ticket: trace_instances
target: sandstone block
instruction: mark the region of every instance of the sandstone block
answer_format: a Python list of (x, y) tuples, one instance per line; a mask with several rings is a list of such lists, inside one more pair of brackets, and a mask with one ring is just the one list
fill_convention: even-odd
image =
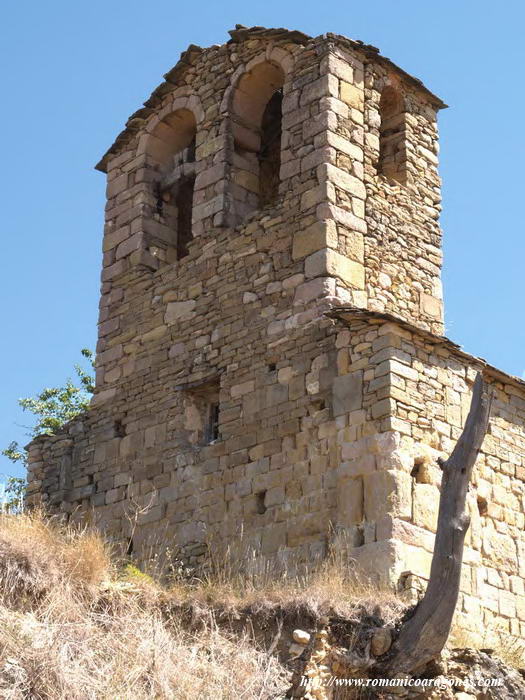
[(326, 203), (318, 205), (316, 213), (318, 219), (333, 219), (338, 223), (342, 224), (347, 229), (367, 234), (367, 226), (365, 221), (349, 211), (333, 204)]
[(337, 522), (338, 526), (349, 527), (362, 521), (363, 517), (363, 483), (361, 478), (345, 479), (338, 484), (337, 493)]
[(273, 523), (271, 528), (265, 528), (262, 534), (261, 547), (261, 552), (264, 554), (276, 553), (281, 548), (286, 545), (286, 523)]
[(312, 253), (327, 247), (333, 248), (337, 248), (337, 231), (334, 221), (329, 220), (316, 222), (303, 231), (300, 231), (294, 235), (293, 241), (292, 256), (294, 260), (308, 256)]
[(441, 300), (434, 297), (428, 294), (421, 292), (420, 295), (420, 306), (421, 312), (436, 319), (441, 319), (443, 312), (443, 305)]
[(266, 507), (283, 504), (285, 500), (285, 494), (283, 486), (278, 486), (267, 490), (266, 495), (264, 501)]
[(116, 396), (116, 392), (117, 392), (116, 388), (110, 388), (101, 391), (97, 391), (93, 396), (90, 403), (92, 407), (98, 406), (112, 399)]
[(141, 342), (146, 343), (159, 340), (165, 335), (167, 331), (167, 327), (165, 325), (161, 325), (145, 333), (141, 337)]
[(332, 385), (332, 403), (334, 416), (342, 415), (360, 409), (362, 405), (363, 380), (362, 371), (357, 371), (342, 376), (334, 377)]
[(116, 381), (120, 378), (121, 374), (121, 368), (117, 366), (109, 370), (104, 373), (104, 382), (110, 384)]
[(116, 260), (120, 259), (129, 255), (136, 250), (139, 250), (145, 247), (145, 239), (144, 234), (140, 233), (136, 233), (128, 238), (118, 245), (116, 252)]
[(358, 289), (363, 289), (365, 284), (365, 273), (363, 265), (347, 258), (336, 251), (329, 248), (325, 248), (314, 253), (305, 259), (305, 274), (306, 278), (333, 276), (337, 277), (347, 284)]
[(248, 393), (253, 392), (255, 388), (255, 383), (252, 379), (248, 381), (232, 386), (230, 391), (232, 398), (236, 398)]
[(360, 263), (364, 264), (364, 237), (362, 233), (352, 230), (343, 230), (345, 251), (347, 256), (355, 260)]
[(319, 166), (319, 177), (327, 179), (335, 185), (346, 192), (362, 199), (365, 199), (366, 195), (366, 191), (363, 182), (340, 168), (331, 164), (327, 163)]
[(127, 189), (128, 185), (128, 178), (127, 174), (123, 174), (118, 176), (109, 182), (106, 189), (106, 195), (108, 199), (116, 196)]
[(413, 546), (406, 543), (399, 543), (399, 549), (403, 566), (405, 571), (409, 571), (416, 576), (428, 580), (432, 558), (432, 553), (417, 546)]
[(340, 88), (340, 97), (346, 104), (355, 109), (361, 111), (364, 106), (364, 91), (363, 89), (345, 81), (341, 81)]
[(117, 344), (105, 351), (99, 353), (96, 358), (97, 366), (102, 366), (108, 363), (112, 362), (121, 358), (123, 354), (123, 348), (121, 344)]
[(188, 320), (193, 316), (196, 304), (196, 300), (192, 299), (191, 300), (176, 302), (169, 302), (167, 305), (165, 315), (165, 324), (171, 325), (183, 320)]
[(327, 146), (323, 146), (318, 148), (301, 159), (301, 172), (304, 172), (316, 167), (322, 163), (335, 163), (336, 159), (336, 151), (333, 147)]
[(102, 272), (102, 281), (105, 282), (112, 280), (118, 277), (126, 272), (128, 268), (126, 259), (122, 259), (104, 268)]
[(305, 191), (301, 196), (300, 207), (303, 212), (306, 212), (310, 209), (316, 207), (319, 203), (327, 200), (331, 201), (335, 201), (335, 191), (330, 192), (330, 183), (323, 182), (322, 184)]
[(525, 597), (520, 596), (516, 596), (516, 607), (517, 615), (520, 620), (525, 620)]
[(337, 77), (328, 74), (321, 77), (316, 80), (309, 83), (303, 88), (300, 99), (300, 105), (304, 106), (325, 96), (338, 97), (339, 82)]
[(352, 66), (344, 60), (330, 53), (321, 60), (321, 74), (334, 74), (339, 78), (348, 82), (352, 83), (354, 79), (354, 70)]
[(412, 493), (412, 479), (407, 473), (395, 471), (382, 471), (363, 476), (364, 484), (364, 501), (365, 517), (367, 521), (376, 521), (382, 518), (386, 513), (390, 513), (394, 516), (411, 517)]
[[(349, 139), (331, 131), (326, 131), (315, 136), (314, 143), (316, 148), (320, 147), (324, 145), (328, 145), (334, 148), (338, 151), (348, 156), (354, 161), (363, 162), (364, 158), (363, 149), (358, 145)], [(365, 197), (360, 195), (359, 196), (363, 199)]]
[(391, 585), (397, 582), (397, 571), (406, 569), (407, 568), (401, 560), (401, 545), (391, 540), (386, 541), (376, 542), (363, 545), (352, 550), (351, 554), (356, 566), (356, 570), (363, 576), (380, 585)]
[(305, 141), (323, 131), (327, 130), (336, 131), (338, 122), (336, 113), (329, 110), (325, 110), (307, 120), (303, 124), (303, 137)]
[(389, 359), (382, 362), (375, 367), (375, 376), (378, 377), (391, 373), (407, 379), (417, 381), (419, 377), (418, 371), (412, 367), (393, 359)]
[(395, 413), (396, 408), (396, 404), (394, 400), (387, 398), (373, 404), (371, 410), (373, 419), (379, 418), (383, 416), (388, 415)]
[(491, 529), (485, 529), (483, 533), (483, 553), (489, 557), (496, 567), (510, 573), (514, 573), (517, 565), (516, 546), (513, 539), (510, 535), (497, 532)]
[(413, 496), (414, 522), (415, 524), (432, 532), (436, 532), (439, 503), (439, 491), (436, 486), (430, 484), (420, 483), (414, 484)]
[(328, 277), (319, 277), (308, 282), (303, 283), (297, 287), (293, 303), (294, 305), (305, 304), (315, 299), (335, 295), (336, 284), (335, 279)]
[[(143, 266), (149, 269), (154, 270), (158, 269), (159, 265), (159, 258), (157, 257), (147, 250), (142, 249), (138, 249), (129, 254), (129, 260), (132, 266)], [(120, 263), (125, 264), (126, 262), (126, 257), (114, 264), (116, 265)]]
[(234, 182), (238, 185), (254, 193), (258, 193), (259, 189), (259, 179), (257, 175), (253, 173), (246, 170), (237, 170), (234, 177)]
[(124, 226), (114, 231), (110, 231), (104, 236), (103, 243), (103, 252), (106, 252), (117, 246), (129, 237), (129, 226)]

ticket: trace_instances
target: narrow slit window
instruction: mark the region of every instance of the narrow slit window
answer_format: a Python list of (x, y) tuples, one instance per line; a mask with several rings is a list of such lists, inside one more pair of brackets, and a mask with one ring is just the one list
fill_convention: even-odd
[(212, 443), (219, 439), (219, 415), (220, 407), (218, 402), (214, 402), (209, 405), (208, 415), (207, 438), (207, 443)]
[(177, 259), (187, 256), (189, 252), (189, 244), (192, 239), (192, 213), (195, 178), (188, 178), (181, 181), (179, 185), (175, 203), (177, 210)]
[(261, 207), (273, 204), (277, 201), (279, 190), (281, 155), (282, 109), (282, 88), (273, 94), (265, 108), (262, 119), (261, 130), (261, 144), (259, 152), (259, 198)]
[(255, 494), (256, 502), (256, 510), (258, 514), (263, 514), (268, 510), (265, 503), (266, 495), (266, 490), (264, 490)]

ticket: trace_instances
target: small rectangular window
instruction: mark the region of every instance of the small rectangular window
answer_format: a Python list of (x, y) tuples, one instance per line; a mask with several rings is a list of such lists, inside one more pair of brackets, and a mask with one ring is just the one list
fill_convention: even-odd
[(212, 444), (220, 439), (220, 383), (218, 377), (195, 382), (191, 386), (181, 387), (186, 389), (185, 426), (189, 431), (190, 442), (201, 445)]
[(212, 443), (219, 439), (219, 411), (220, 407), (218, 402), (214, 402), (209, 404), (208, 409), (208, 418), (206, 430), (206, 442)]

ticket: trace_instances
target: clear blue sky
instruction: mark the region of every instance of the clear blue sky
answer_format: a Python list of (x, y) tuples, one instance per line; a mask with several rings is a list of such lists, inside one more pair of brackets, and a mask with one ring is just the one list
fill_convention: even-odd
[[(525, 5), (517, 0), (496, 3), (485, 0), (397, 0), (326, 2), (258, 0), (238, 2), (191, 2), (119, 0), (60, 1), (6, 0), (2, 5), (0, 26), (2, 78), (2, 166), (1, 170), (3, 263), (1, 277), (3, 305), (1, 359), (0, 447), (15, 439), (24, 440), (25, 415), (17, 408), (16, 399), (65, 380), (82, 346), (95, 346), (105, 177), (92, 168), (123, 126), (127, 117), (140, 106), (190, 42), (204, 46), (225, 42), (235, 23), (295, 28), (314, 36), (331, 30), (378, 46), (382, 53), (421, 79), (451, 107), (440, 116), (441, 172), (444, 182), (444, 212), (441, 221), (445, 236), (445, 290), (447, 335), (471, 352), (520, 377), (525, 372), (523, 306), (524, 227), (523, 222), (525, 151), (523, 132), (525, 93), (523, 86)], [(13, 473), (11, 464), (2, 458), (0, 472)]]

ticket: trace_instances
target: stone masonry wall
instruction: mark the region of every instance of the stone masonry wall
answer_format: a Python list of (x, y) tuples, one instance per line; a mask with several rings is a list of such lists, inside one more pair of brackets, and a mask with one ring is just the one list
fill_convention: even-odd
[[(149, 358), (157, 363), (155, 373), (147, 372), (147, 382), (136, 379), (136, 401), (131, 388), (114, 401), (88, 413), (83, 423), (73, 422), (68, 434), (32, 443), (32, 455), (34, 485), (52, 494), (59, 509), (82, 519), (93, 509), (93, 516), (106, 534), (118, 541), (130, 537), (135, 513), (142, 508), (133, 537), (134, 554), (145, 557), (151, 547), (161, 551), (166, 544), (189, 564), (197, 563), (209, 544), (229, 543), (240, 548), (251, 547), (264, 555), (286, 555), (294, 549), (297, 561), (312, 561), (324, 554), (335, 495), (333, 476), (338, 454), (326, 426), (330, 412), (331, 396), (330, 381), (333, 353), (326, 327), (308, 325), (290, 330), (286, 339), (268, 345), (265, 324), (252, 329), (249, 340), (235, 317), (221, 328), (238, 339), (234, 362), (225, 357), (220, 367), (221, 440), (206, 446), (199, 441), (199, 417), (191, 383), (177, 385), (177, 372), (183, 372), (201, 334), (197, 328), (191, 341), (166, 342), (165, 348)], [(59, 455), (66, 454), (68, 481), (60, 492), (59, 468), (52, 484), (48, 463), (65, 466)]]
[(442, 290), (440, 273), (442, 264), (441, 233), (438, 220), (441, 209), (441, 190), (438, 172), (438, 149), (436, 111), (416, 91), (400, 90), (406, 105), (405, 124), (406, 165), (406, 182), (401, 184), (377, 174), (376, 164), (379, 157), (379, 103), (382, 89), (396, 80), (385, 70), (368, 67), (365, 79), (366, 110), (365, 115), (366, 140), (365, 179), (367, 190), (365, 252), (367, 279), (368, 309), (391, 312), (438, 334), (443, 333), (443, 313)]
[[(524, 582), (525, 578), (525, 468), (525, 383), (501, 373), (465, 353), (445, 339), (423, 333), (416, 328), (373, 318), (356, 318), (355, 313), (334, 312), (348, 327), (340, 332), (337, 339), (339, 367), (351, 361), (349, 369), (364, 366), (364, 395), (374, 400), (366, 417), (366, 426), (373, 419), (380, 434), (357, 440), (342, 450), (338, 479), (341, 502), (337, 518), (339, 536), (345, 534), (347, 542), (364, 544), (356, 553), (359, 560), (369, 564), (369, 572), (389, 571), (390, 580), (400, 587), (428, 577), (436, 527), (441, 473), (436, 459), (450, 455), (469, 411), (471, 390), (477, 370), (482, 370), (495, 391), (489, 430), (475, 467), (467, 504), (471, 523), (466, 537), (460, 599), (456, 615), (460, 624), (474, 635), (478, 643), (490, 644), (490, 635), (499, 630), (511, 635), (524, 637), (525, 631)], [(370, 447), (381, 444), (380, 453)]]

